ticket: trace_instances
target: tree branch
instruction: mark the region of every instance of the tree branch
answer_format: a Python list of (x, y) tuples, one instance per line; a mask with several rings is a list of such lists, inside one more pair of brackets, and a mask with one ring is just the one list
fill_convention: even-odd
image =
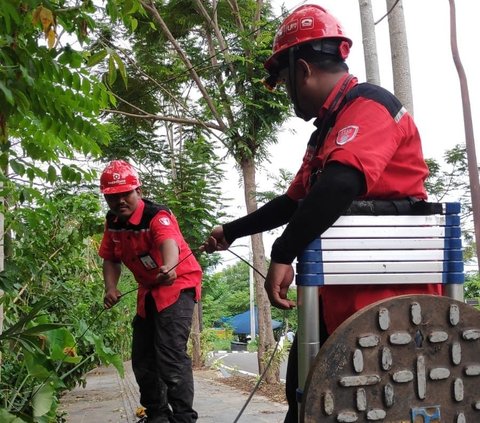
[(213, 19), (209, 16), (207, 11), (200, 0), (195, 0), (195, 4), (197, 5), (197, 9), (200, 13), (206, 20), (208, 24), (213, 30), (217, 38), (221, 52), (223, 52), (225, 60), (232, 74), (235, 75), (235, 69), (230, 59), (228, 47), (222, 34), (219, 27), (217, 18), (216, 7), (216, 0), (214, 3), (214, 17)]
[(181, 59), (187, 67), (189, 73), (195, 82), (209, 108), (216, 120), (222, 132), (226, 132), (228, 128), (223, 121), (206, 89), (200, 79), (193, 66), (183, 50), (171, 33), (152, 1), (141, 0), (141, 3), (146, 10), (149, 11), (153, 18), (159, 25), (161, 29), (173, 46), (179, 55)]
[(123, 111), (110, 109), (103, 109), (102, 112), (122, 115), (135, 118), (150, 120), (159, 121), (163, 121), (181, 124), (185, 124), (199, 126), (220, 131), (222, 130), (220, 126), (212, 123), (208, 123), (197, 120), (185, 118), (174, 117), (172, 116), (156, 115), (144, 112), (140, 114), (131, 113)]
[(243, 23), (241, 19), (240, 10), (238, 4), (236, 0), (227, 0), (227, 1), (231, 8), (233, 13), (233, 15), (238, 26), (242, 32), (244, 31), (244, 27)]

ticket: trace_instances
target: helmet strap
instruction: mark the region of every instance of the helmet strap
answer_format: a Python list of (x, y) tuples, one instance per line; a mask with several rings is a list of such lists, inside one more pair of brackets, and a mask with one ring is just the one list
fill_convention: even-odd
[(347, 41), (341, 41), (333, 39), (324, 39), (318, 40), (309, 42), (309, 43), (313, 50), (325, 54), (333, 55), (338, 57), (344, 60), (348, 56), (349, 50), (349, 45)]
[(296, 47), (293, 47), (288, 50), (288, 62), (289, 76), (290, 90), (291, 98), (296, 116), (306, 120), (306, 116), (301, 110), (299, 105), (296, 84), (296, 68), (295, 55)]

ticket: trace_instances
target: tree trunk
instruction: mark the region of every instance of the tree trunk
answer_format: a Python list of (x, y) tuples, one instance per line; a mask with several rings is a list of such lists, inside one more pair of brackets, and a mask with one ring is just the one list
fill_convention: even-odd
[(450, 8), (450, 25), (451, 35), (450, 33), (452, 55), (459, 77), (461, 93), (465, 136), (469, 177), (471, 198), (472, 203), (477, 262), (480, 266), (480, 186), (474, 135), (471, 109), (467, 78), (459, 54), (457, 42), (456, 19), (455, 4), (454, 0), (449, 0)]
[(391, 11), (388, 16), (392, 66), (394, 86), (394, 93), (408, 111), (413, 116), (414, 111), (409, 60), (408, 45), (402, 0), (397, 3), (395, 7), (396, 0), (386, 0), (387, 10)]
[(192, 342), (192, 366), (194, 369), (198, 369), (204, 366), (201, 350), (201, 339), (200, 310), (201, 310), (200, 303), (197, 303), (194, 308), (190, 338)]
[[(262, 374), (265, 369), (265, 353), (273, 351), (275, 344), (273, 333), (269, 300), (264, 288), (264, 279), (256, 272), (254, 272), (255, 286), (258, 315), (258, 326), (259, 330), (258, 337), (258, 359), (259, 373)], [(251, 213), (257, 209), (256, 193), (255, 164), (253, 159), (242, 161), (242, 169), (244, 184), (244, 190), (247, 213)], [(253, 256), (253, 265), (262, 275), (266, 275), (267, 269), (262, 234), (256, 234), (251, 236)], [(279, 369), (273, 369), (271, 367), (265, 376), (265, 382), (270, 383), (279, 382)]]
[(359, 0), (360, 15), (361, 21), (362, 35), (364, 55), (366, 76), (367, 82), (378, 85), (380, 85), (380, 77), (376, 41), (374, 20), (371, 0)]

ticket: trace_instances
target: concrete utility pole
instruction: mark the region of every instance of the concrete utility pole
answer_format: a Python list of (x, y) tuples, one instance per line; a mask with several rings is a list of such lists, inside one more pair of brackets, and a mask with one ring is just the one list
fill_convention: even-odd
[(362, 35), (365, 65), (366, 77), (367, 82), (378, 85), (381, 83), (380, 76), (377, 50), (375, 30), (375, 25), (373, 15), (372, 3), (371, 0), (359, 0), (360, 17), (361, 21)]
[(394, 88), (394, 93), (411, 115), (414, 115), (413, 99), (409, 59), (409, 55), (405, 21), (402, 0), (386, 0), (387, 8), (389, 12), (388, 17), (392, 65)]
[(480, 189), (479, 174), (477, 162), (471, 110), (468, 86), (466, 75), (460, 59), (457, 42), (456, 19), (455, 3), (454, 0), (449, 0), (450, 8), (451, 49), (454, 62), (459, 76), (463, 110), (465, 136), (468, 166), (473, 216), (475, 236), (477, 261), (480, 265)]

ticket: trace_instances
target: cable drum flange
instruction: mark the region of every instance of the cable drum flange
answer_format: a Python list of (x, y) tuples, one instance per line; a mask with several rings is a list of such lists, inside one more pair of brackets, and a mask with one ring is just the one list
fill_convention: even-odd
[(320, 350), (311, 368), (306, 382), (301, 409), (301, 422), (372, 422), (376, 421), (393, 422), (440, 421), (444, 423), (474, 423), (480, 421), (480, 312), (473, 307), (451, 298), (426, 295), (409, 295), (392, 298), (373, 304), (358, 312), (337, 328)]

